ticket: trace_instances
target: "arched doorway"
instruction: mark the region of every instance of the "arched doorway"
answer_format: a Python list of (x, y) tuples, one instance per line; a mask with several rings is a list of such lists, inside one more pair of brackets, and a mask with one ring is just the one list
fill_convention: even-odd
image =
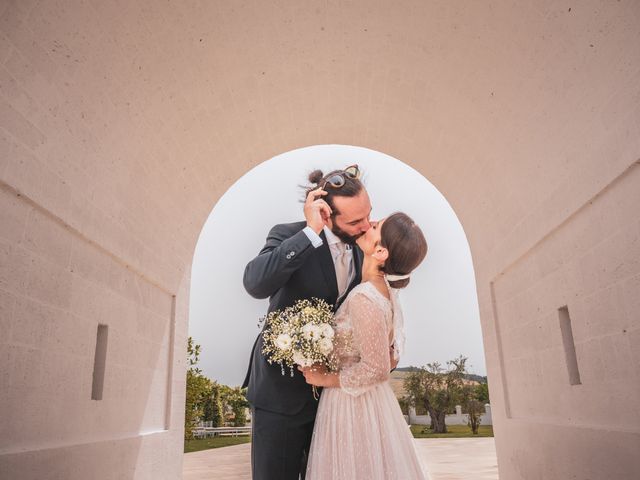
[(256, 301), (245, 292), (241, 282), (244, 266), (260, 249), (267, 233), (273, 224), (297, 221), (302, 217), (302, 186), (311, 171), (320, 167), (326, 172), (347, 163), (357, 163), (363, 171), (364, 181), (372, 198), (372, 218), (381, 218), (398, 210), (407, 212), (423, 227), (431, 248), (428, 258), (403, 296), (407, 327), (410, 331), (406, 354), (401, 366), (420, 366), (438, 360), (441, 364), (464, 353), (477, 374), (486, 375), (471, 254), (461, 225), (447, 201), (428, 180), (400, 161), (386, 155), (363, 148), (339, 145), (324, 145), (300, 149), (277, 156), (257, 166), (236, 182), (218, 202), (204, 226), (195, 250), (191, 281), (189, 333), (203, 348), (200, 365), (209, 377), (230, 385), (240, 384), (246, 372), (248, 352), (257, 333), (256, 322), (266, 311), (266, 301)]
[[(637, 3), (618, 2), (604, 9), (594, 0), (570, 8), (553, 2), (473, 4), (338, 2), (309, 7), (287, 1), (278, 9), (246, 2), (167, 3), (156, 5), (107, 1), (78, 3), (71, 8), (46, 1), (2, 3), (0, 172), (2, 185), (1, 276), (3, 381), (0, 468), (16, 478), (39, 478), (44, 471), (70, 478), (151, 478), (180, 475), (180, 438), (184, 360), (177, 354), (186, 342), (190, 267), (196, 240), (213, 205), (232, 184), (254, 166), (280, 152), (316, 144), (358, 144), (402, 159), (439, 187), (463, 223), (472, 250), (502, 476), (509, 478), (637, 477), (638, 417), (628, 399), (637, 397), (638, 326), (638, 110)], [(108, 323), (116, 348), (107, 351), (103, 400), (91, 399), (98, 327)], [(572, 383), (568, 371), (572, 356), (571, 336), (581, 383)], [(566, 306), (573, 333), (559, 326)], [(593, 420), (602, 407), (613, 415)]]

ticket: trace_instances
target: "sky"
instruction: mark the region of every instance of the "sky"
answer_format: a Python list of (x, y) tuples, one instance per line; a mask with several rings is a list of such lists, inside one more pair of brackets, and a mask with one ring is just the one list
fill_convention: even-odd
[(423, 231), (428, 243), (428, 256), (414, 273), (409, 286), (401, 291), (405, 325), (406, 345), (399, 366), (420, 366), (436, 361), (442, 364), (460, 355), (468, 357), (469, 372), (486, 375), (475, 281), (470, 250), (463, 228), (449, 203), (425, 177), (401, 161), (379, 152), (359, 147), (340, 145), (320, 145), (287, 152), (261, 163), (238, 180), (217, 202), (203, 228), (195, 250), (191, 278), (189, 334), (202, 348), (199, 365), (207, 377), (227, 385), (240, 385), (246, 373), (252, 345), (259, 332), (258, 321), (267, 312), (268, 300), (254, 300), (243, 288), (242, 279), (245, 266), (262, 248), (268, 232), (273, 225), (304, 220), (302, 185), (307, 185), (307, 175), (316, 168), (326, 172), (358, 163), (373, 206), (371, 219), (380, 219), (396, 211), (403, 211), (413, 218)]

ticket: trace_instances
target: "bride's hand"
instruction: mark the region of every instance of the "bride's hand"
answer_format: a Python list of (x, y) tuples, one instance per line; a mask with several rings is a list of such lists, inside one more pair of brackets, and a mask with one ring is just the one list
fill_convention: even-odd
[(319, 366), (304, 367), (298, 366), (298, 370), (302, 372), (305, 377), (305, 379), (308, 384), (320, 387), (339, 387), (339, 376), (335, 373), (330, 373), (327, 371), (325, 366), (317, 365)]

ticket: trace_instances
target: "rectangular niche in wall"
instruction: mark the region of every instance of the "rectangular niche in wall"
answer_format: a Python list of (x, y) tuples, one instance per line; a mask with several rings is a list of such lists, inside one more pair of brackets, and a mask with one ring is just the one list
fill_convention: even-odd
[(108, 332), (108, 325), (98, 324), (97, 337), (94, 364), (92, 390), (92, 400), (101, 400), (103, 393), (104, 379), (106, 359)]
[(580, 385), (581, 383), (577, 360), (576, 351), (568, 308), (566, 305), (558, 309), (559, 315), (560, 328), (561, 332), (570, 384), (573, 385)]

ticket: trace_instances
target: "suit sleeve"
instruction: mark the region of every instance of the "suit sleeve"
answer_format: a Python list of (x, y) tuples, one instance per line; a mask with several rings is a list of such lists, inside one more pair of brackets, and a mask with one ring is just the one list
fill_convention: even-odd
[(252, 297), (261, 299), (270, 297), (288, 281), (294, 272), (301, 268), (305, 260), (314, 248), (309, 238), (303, 230), (293, 232), (284, 225), (276, 225), (269, 233), (264, 246), (256, 257), (248, 263), (244, 271), (243, 282), (245, 289)]

